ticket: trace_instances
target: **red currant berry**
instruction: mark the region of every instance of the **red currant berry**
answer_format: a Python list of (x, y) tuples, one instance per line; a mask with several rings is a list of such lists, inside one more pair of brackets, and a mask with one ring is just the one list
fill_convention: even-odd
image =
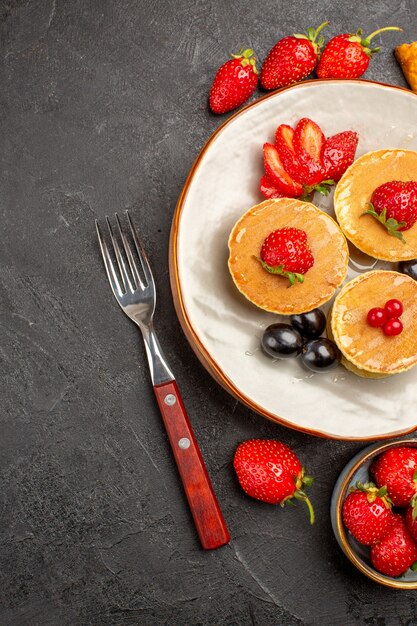
[(399, 334), (402, 332), (403, 328), (402, 322), (399, 319), (395, 318), (390, 318), (383, 326), (383, 333), (389, 336), (394, 336)]
[(367, 315), (367, 321), (369, 325), (376, 328), (384, 325), (387, 320), (387, 316), (386, 312), (383, 308), (379, 307), (374, 308), (370, 309)]
[(403, 311), (403, 306), (401, 302), (399, 300), (395, 299), (389, 299), (385, 304), (385, 311), (388, 319), (400, 317)]

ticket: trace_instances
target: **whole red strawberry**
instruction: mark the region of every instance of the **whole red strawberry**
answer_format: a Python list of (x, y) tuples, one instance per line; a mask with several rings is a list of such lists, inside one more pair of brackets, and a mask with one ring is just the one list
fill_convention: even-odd
[(258, 71), (256, 67), (256, 59), (253, 50), (248, 49), (246, 50), (240, 50), (237, 55), (232, 55), (233, 58), (222, 65), (218, 70), (216, 74), (210, 91), (209, 100), (209, 104), (212, 111), (217, 114), (222, 114), (238, 107), (245, 102), (252, 95), (256, 88), (258, 81)]
[(313, 71), (317, 63), (320, 49), (324, 41), (323, 37), (317, 38), (320, 32), (329, 22), (325, 22), (316, 29), (309, 28), (306, 34), (297, 34), (283, 38), (277, 42), (268, 54), (261, 71), (261, 84), (264, 89), (274, 89), (292, 84), (299, 81), (304, 78)]
[(344, 502), (342, 513), (344, 525), (357, 540), (364, 545), (370, 545), (381, 538), (387, 530), (392, 520), (391, 505), (389, 500), (386, 496), (388, 490), (384, 487), (379, 489), (372, 483), (361, 484), (359, 481), (349, 494)]
[(396, 447), (388, 450), (379, 456), (372, 464), (370, 470), (378, 487), (386, 486), (391, 500), (395, 506), (403, 507), (408, 505), (417, 492), (417, 448), (405, 447)]
[(310, 486), (314, 480), (310, 477), (305, 475), (305, 471), (295, 453), (287, 446), (279, 441), (271, 440), (248, 440), (237, 447), (233, 463), (240, 485), (249, 496), (270, 504), (284, 504), (293, 498), (306, 502), (310, 513), (310, 522), (314, 523), (314, 514), (312, 506), (306, 494), (302, 489), (303, 485)]
[(371, 39), (379, 33), (391, 30), (399, 31), (403, 29), (396, 27), (385, 27), (375, 31), (365, 38), (362, 37), (362, 29), (359, 29), (356, 34), (351, 34), (347, 33), (338, 35), (330, 40), (323, 51), (316, 71), (318, 78), (331, 78), (342, 79), (357, 78), (363, 75), (367, 69), (372, 55), (380, 50), (380, 48), (369, 48)]
[(392, 577), (400, 576), (416, 563), (417, 559), (417, 546), (410, 534), (403, 518), (399, 514), (392, 515), (391, 524), (382, 539), (372, 545), (370, 555), (372, 564), (379, 572)]
[(380, 186), (374, 190), (370, 200), (370, 208), (364, 213), (372, 215), (376, 219), (387, 229), (387, 233), (399, 239), (404, 242), (404, 238), (401, 232), (407, 230), (412, 227), (417, 220), (417, 181), (410, 181), (406, 182), (398, 181), (390, 181)]
[(326, 179), (331, 179), (335, 181), (339, 180), (349, 166), (353, 163), (358, 143), (359, 138), (357, 133), (353, 131), (345, 131), (327, 138), (324, 144), (322, 155), (323, 165)]
[(287, 277), (292, 285), (297, 281), (301, 283), (304, 282), (304, 274), (314, 265), (314, 258), (308, 245), (307, 240), (307, 235), (305, 231), (292, 227), (285, 227), (276, 230), (269, 234), (264, 241), (261, 250), (259, 260), (266, 271)]

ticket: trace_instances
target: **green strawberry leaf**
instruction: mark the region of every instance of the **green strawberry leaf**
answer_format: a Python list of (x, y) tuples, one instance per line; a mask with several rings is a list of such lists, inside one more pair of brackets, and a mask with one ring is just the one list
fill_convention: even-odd
[(417, 561), (415, 562), (411, 565), (411, 570), (415, 572), (417, 571)]
[(316, 190), (320, 195), (327, 196), (331, 190), (331, 186), (335, 184), (335, 181), (332, 179), (328, 179), (314, 185), (303, 185), (303, 195), (299, 198), (304, 201), (311, 201), (312, 196)]
[(373, 205), (369, 203), (370, 208), (364, 212), (361, 216), (369, 214), (373, 217), (384, 226), (387, 230), (388, 234), (397, 238), (404, 243), (406, 243), (401, 231), (399, 229), (407, 225), (406, 222), (399, 222), (393, 218), (386, 218), (387, 211), (384, 207), (380, 214), (378, 214)]
[(315, 516), (313, 508), (311, 503), (307, 495), (302, 491), (296, 491), (294, 494), (294, 498), (301, 501), (305, 502), (309, 510), (310, 524), (314, 524), (315, 518)]
[(313, 484), (314, 480), (314, 478), (306, 475), (306, 476), (303, 477), (303, 481), (306, 486), (309, 487)]
[(284, 269), (284, 265), (275, 266), (271, 266), (264, 262), (260, 257), (254, 256), (255, 259), (257, 259), (265, 270), (272, 274), (280, 275), (285, 277), (289, 279), (290, 285), (288, 286), (293, 286), (296, 282), (303, 283), (304, 281), (304, 276), (301, 274), (293, 272), (289, 272)]
[(412, 519), (414, 522), (417, 518), (417, 494), (415, 494), (412, 498), (410, 502), (410, 505), (412, 509)]

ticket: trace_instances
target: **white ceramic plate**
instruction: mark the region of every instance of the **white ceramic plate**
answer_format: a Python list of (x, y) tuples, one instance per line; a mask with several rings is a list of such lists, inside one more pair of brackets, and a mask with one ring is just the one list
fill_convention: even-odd
[[(250, 304), (235, 288), (227, 268), (228, 237), (234, 223), (246, 210), (263, 199), (257, 188), (262, 171), (262, 146), (265, 141), (273, 141), (275, 130), (279, 123), (294, 125), (302, 117), (310, 117), (320, 125), (327, 136), (348, 129), (355, 129), (360, 135), (357, 157), (368, 151), (385, 148), (403, 148), (417, 150), (417, 96), (407, 90), (365, 81), (309, 81), (274, 93), (255, 102), (236, 114), (218, 129), (201, 152), (188, 178), (176, 210), (171, 233), (170, 263), (171, 281), (177, 313), (188, 339), (202, 362), (221, 384), (242, 401), (265, 416), (293, 428), (323, 436), (347, 439), (374, 439), (409, 432), (416, 426), (417, 369), (379, 381), (359, 378), (342, 367), (326, 374), (314, 374), (303, 369), (298, 360), (272, 361), (259, 350), (259, 343), (264, 329), (278, 318)], [(355, 252), (351, 259), (348, 279), (376, 265), (375, 260)], [(325, 198), (316, 194), (314, 202), (333, 216), (332, 196)], [(377, 267), (389, 267), (387, 263), (378, 263)]]

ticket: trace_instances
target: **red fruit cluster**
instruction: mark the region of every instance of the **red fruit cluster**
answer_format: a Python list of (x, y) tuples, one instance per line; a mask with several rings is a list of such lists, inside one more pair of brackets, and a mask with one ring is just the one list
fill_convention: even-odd
[[(400, 576), (410, 568), (417, 569), (417, 449), (409, 447), (392, 448), (381, 455), (371, 465), (370, 472), (376, 483), (358, 484), (351, 491), (344, 502), (342, 515), (345, 526), (360, 543), (370, 546), (370, 559), (373, 566), (382, 573), (392, 577)], [(391, 510), (393, 506), (398, 507), (407, 507), (406, 511), (395, 513)]]
[[(371, 39), (379, 33), (389, 30), (402, 30), (397, 27), (385, 27), (373, 32), (367, 37), (363, 37), (360, 28), (355, 34), (347, 33), (338, 35), (330, 40), (320, 58), (320, 52), (325, 40), (320, 34), (323, 28), (328, 24), (327, 20), (316, 29), (308, 28), (306, 34), (296, 34), (282, 38), (270, 50), (263, 64), (260, 79), (263, 89), (275, 89), (295, 83), (307, 77), (316, 68), (317, 78), (358, 78), (366, 71), (371, 57), (380, 48), (370, 48)], [(211, 88), (209, 101), (211, 110), (215, 113), (225, 113), (243, 104), (253, 94), (258, 82), (258, 75), (252, 49), (240, 52), (219, 68)]]
[(314, 512), (311, 504), (302, 486), (310, 486), (314, 480), (307, 475), (298, 458), (292, 450), (280, 441), (272, 440), (249, 440), (239, 445), (234, 456), (233, 466), (242, 489), (251, 497), (270, 504), (279, 504), (283, 506), (294, 499), (303, 501), (307, 504), (310, 514), (310, 522), (314, 523)]
[(297, 124), (295, 129), (285, 124), (278, 125), (275, 135), (275, 144), (265, 143), (263, 148), (264, 160), (264, 174), (260, 181), (260, 191), (266, 198), (293, 197), (300, 197), (304, 199), (309, 199), (315, 190), (326, 196), (332, 186), (343, 174), (349, 165), (353, 162), (358, 142), (358, 134), (353, 131), (344, 131), (326, 139), (319, 125), (308, 118), (302, 118)]
[(377, 328), (381, 327), (385, 335), (390, 336), (395, 336), (401, 333), (403, 329), (402, 323), (399, 319), (403, 311), (403, 305), (398, 299), (390, 299), (385, 303), (384, 308), (380, 307), (375, 307), (369, 310), (367, 314), (367, 321), (370, 326)]

